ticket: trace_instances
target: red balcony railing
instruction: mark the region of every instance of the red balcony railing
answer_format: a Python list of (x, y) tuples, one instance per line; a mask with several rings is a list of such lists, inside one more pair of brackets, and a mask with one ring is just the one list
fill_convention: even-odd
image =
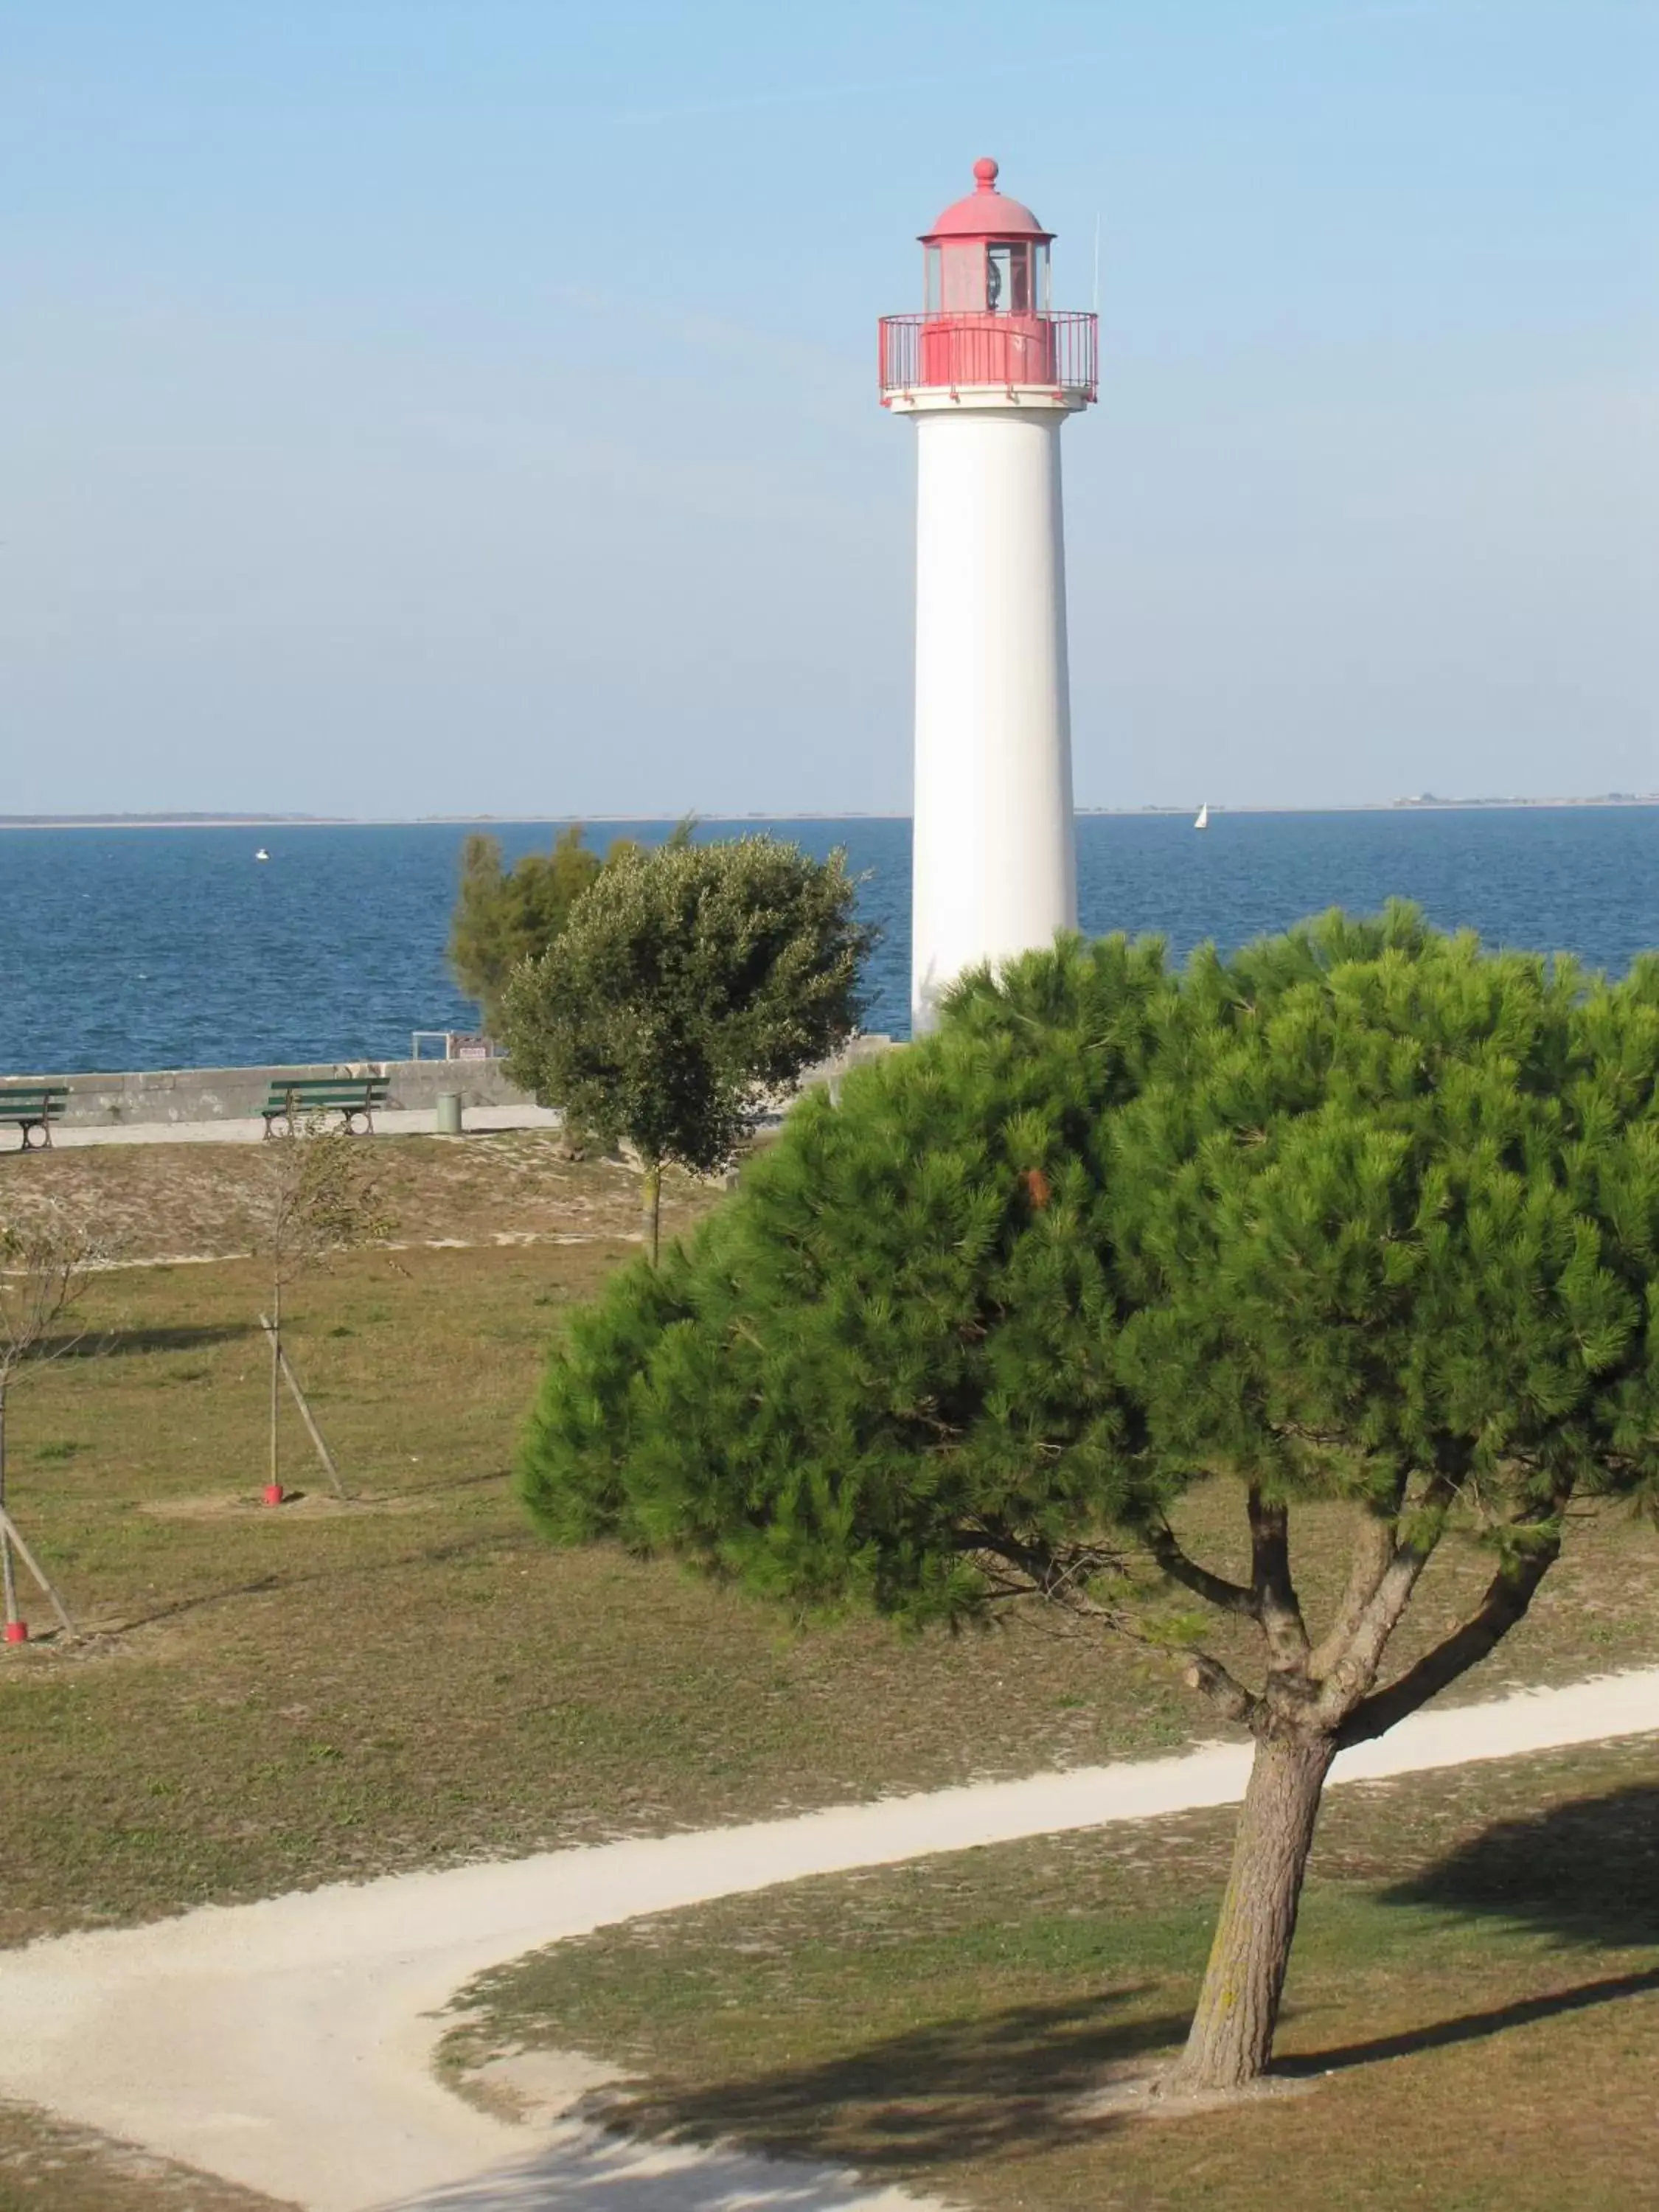
[(1041, 388), (1093, 401), (1097, 394), (1097, 318), (1092, 313), (1002, 314), (988, 313), (925, 313), (886, 317), (879, 324), (879, 370), (882, 397), (922, 389), (954, 390), (963, 387)]

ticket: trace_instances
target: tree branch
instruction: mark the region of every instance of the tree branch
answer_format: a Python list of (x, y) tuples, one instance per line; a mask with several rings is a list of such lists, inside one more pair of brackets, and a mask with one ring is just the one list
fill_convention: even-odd
[(1148, 1532), (1148, 1545), (1156, 1564), (1170, 1577), (1219, 1610), (1256, 1620), (1257, 1616), (1256, 1595), (1252, 1589), (1215, 1575), (1189, 1558), (1179, 1544), (1167, 1522), (1156, 1523)]
[[(1086, 1583), (1103, 1568), (1121, 1565), (1113, 1554), (1096, 1547), (1081, 1547), (1061, 1553), (1018, 1538), (1007, 1530), (982, 1522), (957, 1538), (957, 1549), (979, 1559), (992, 1584), (991, 1597), (997, 1602), (1019, 1596), (1040, 1596), (1079, 1617), (1100, 1622), (1113, 1632), (1164, 1659), (1178, 1659), (1188, 1686), (1204, 1693), (1227, 1719), (1248, 1723), (1261, 1702), (1218, 1662), (1204, 1651), (1172, 1652), (1168, 1644), (1146, 1633), (1131, 1614), (1087, 1595)], [(1018, 1583), (1004, 1577), (1000, 1571), (1012, 1567), (1021, 1578)], [(988, 1559), (997, 1563), (994, 1569), (982, 1565)]]
[(1357, 1705), (1341, 1724), (1338, 1736), (1340, 1748), (1374, 1739), (1425, 1704), (1485, 1657), (1524, 1616), (1545, 1574), (1559, 1555), (1562, 1539), (1560, 1523), (1568, 1493), (1562, 1492), (1538, 1520), (1513, 1525), (1538, 1533), (1536, 1540), (1502, 1561), (1474, 1613), (1395, 1681)]
[(994, 1594), (1001, 1598), (1027, 1594), (1103, 1617), (1114, 1617), (1084, 1596), (1088, 1582), (1101, 1572), (1121, 1565), (1114, 1554), (1099, 1547), (1078, 1546), (1059, 1553), (1042, 1544), (1022, 1540), (1006, 1529), (982, 1522), (956, 1538), (956, 1548), (968, 1556), (996, 1560), (1000, 1567), (1014, 1569), (1023, 1579), (1018, 1583), (1004, 1579), (994, 1584)]
[(1318, 1725), (1334, 1729), (1347, 1717), (1372, 1686), (1383, 1651), (1443, 1532), (1445, 1516), (1455, 1487), (1449, 1478), (1437, 1474), (1428, 1485), (1416, 1512), (1419, 1530), (1412, 1540), (1401, 1542), (1395, 1534), (1392, 1554), (1368, 1603), (1363, 1608), (1346, 1644), (1325, 1677), (1312, 1711)]
[(1323, 1680), (1343, 1656), (1395, 1555), (1396, 1520), (1404, 1495), (1403, 1476), (1396, 1485), (1394, 1497), (1386, 1510), (1367, 1508), (1356, 1536), (1348, 1581), (1338, 1610), (1327, 1632), (1310, 1655), (1307, 1669), (1315, 1680)]
[(1182, 1676), (1188, 1686), (1204, 1694), (1224, 1717), (1236, 1723), (1249, 1723), (1261, 1700), (1243, 1687), (1220, 1662), (1206, 1653), (1197, 1651), (1188, 1654)]
[(1267, 1638), (1271, 1665), (1280, 1669), (1298, 1668), (1308, 1655), (1310, 1641), (1291, 1576), (1288, 1544), (1288, 1507), (1283, 1501), (1264, 1501), (1259, 1486), (1251, 1485), (1248, 1495), (1248, 1510), (1252, 1541), (1252, 1594), (1255, 1615)]

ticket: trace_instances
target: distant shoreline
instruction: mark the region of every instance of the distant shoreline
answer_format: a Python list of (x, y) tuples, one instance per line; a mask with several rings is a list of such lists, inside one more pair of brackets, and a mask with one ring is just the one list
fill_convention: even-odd
[[(289, 830), (343, 827), (456, 827), (479, 831), (572, 822), (599, 826), (622, 823), (677, 823), (682, 814), (584, 813), (572, 816), (542, 814), (475, 816), (365, 817), (228, 814), (75, 816), (0, 815), (0, 830)], [(1444, 799), (1428, 798), (1307, 806), (1210, 805), (1211, 822), (1231, 816), (1295, 817), (1353, 814), (1425, 814), (1522, 811), (1648, 810), (1659, 809), (1659, 793), (1569, 797)], [(812, 812), (730, 815), (714, 812), (697, 816), (698, 822), (727, 823), (892, 822), (910, 820), (908, 812), (858, 811), (843, 813)], [(1079, 806), (1074, 811), (1079, 818), (1187, 818), (1195, 811), (1190, 804), (1134, 807)]]

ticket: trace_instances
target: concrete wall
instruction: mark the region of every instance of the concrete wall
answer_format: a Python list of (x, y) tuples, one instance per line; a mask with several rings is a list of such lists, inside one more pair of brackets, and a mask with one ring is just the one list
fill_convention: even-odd
[[(457, 1091), (467, 1107), (529, 1104), (529, 1096), (509, 1083), (501, 1060), (344, 1061), (301, 1066), (291, 1063), (262, 1066), (8, 1077), (0, 1080), (65, 1084), (70, 1093), (63, 1119), (65, 1126), (185, 1123), (253, 1116), (262, 1109), (272, 1081), (384, 1074), (391, 1079), (386, 1104), (392, 1109), (431, 1109), (439, 1093)], [(848, 1066), (892, 1048), (892, 1039), (875, 1036), (856, 1038), (842, 1054), (806, 1073), (802, 1085), (836, 1080)]]
[(271, 1081), (284, 1079), (313, 1079), (384, 1073), (391, 1079), (387, 1103), (393, 1109), (431, 1108), (439, 1092), (459, 1091), (466, 1106), (527, 1103), (526, 1095), (507, 1082), (501, 1061), (434, 1060), (397, 1062), (356, 1061), (303, 1066), (290, 1063), (253, 1067), (85, 1073), (10, 1079), (67, 1084), (70, 1093), (64, 1117), (64, 1125), (105, 1125), (206, 1121), (255, 1115), (265, 1102)]
[(855, 1036), (840, 1053), (805, 1070), (797, 1086), (797, 1093), (819, 1085), (827, 1085), (838, 1103), (840, 1079), (852, 1068), (878, 1059), (892, 1050), (901, 1048), (901, 1042), (882, 1033)]

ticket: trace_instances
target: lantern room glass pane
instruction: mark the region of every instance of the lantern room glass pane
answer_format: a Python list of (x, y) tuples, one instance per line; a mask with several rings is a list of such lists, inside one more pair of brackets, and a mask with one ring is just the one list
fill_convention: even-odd
[(1036, 312), (1046, 313), (1049, 311), (1051, 297), (1049, 249), (1048, 242), (1035, 242), (1031, 248), (1033, 268), (1033, 278), (1031, 292), (1033, 307)]
[(938, 313), (942, 308), (941, 255), (939, 246), (929, 246), (925, 248), (924, 310), (929, 313)]
[(942, 306), (945, 312), (955, 313), (981, 312), (986, 307), (986, 267), (983, 250), (978, 242), (946, 240), (942, 248)]
[(990, 313), (1030, 314), (1031, 308), (1030, 247), (1027, 243), (993, 243), (987, 247), (986, 270), (986, 305)]

